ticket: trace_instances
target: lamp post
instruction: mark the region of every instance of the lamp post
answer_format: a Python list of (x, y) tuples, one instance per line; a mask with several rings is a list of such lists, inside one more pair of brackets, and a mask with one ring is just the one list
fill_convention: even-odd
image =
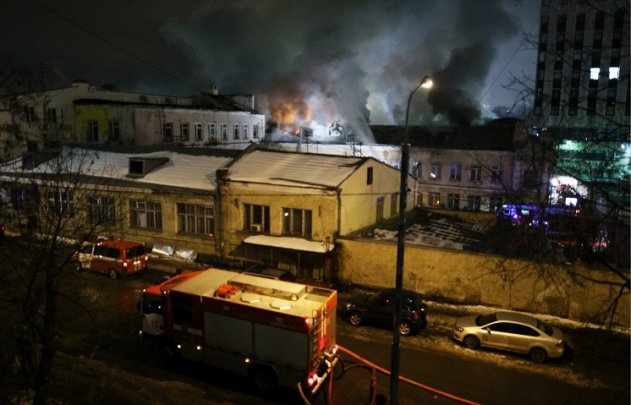
[(391, 358), (390, 399), (390, 404), (396, 404), (398, 399), (398, 385), (400, 362), (400, 328), (401, 322), (404, 256), (405, 233), (406, 225), (407, 193), (407, 185), (409, 161), (410, 150), (409, 139), (409, 113), (411, 101), (414, 94), (421, 88), (429, 89), (434, 84), (429, 76), (425, 76), (414, 89), (410, 94), (408, 99), (405, 120), (405, 126), (404, 139), (401, 145), (400, 186), (399, 217), (399, 223), (397, 243), (397, 254), (395, 288), (395, 297), (394, 306), (395, 312), (393, 330), (393, 338)]

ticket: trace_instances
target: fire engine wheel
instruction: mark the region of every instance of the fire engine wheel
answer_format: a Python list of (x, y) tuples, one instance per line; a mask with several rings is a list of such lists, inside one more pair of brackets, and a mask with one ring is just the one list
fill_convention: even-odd
[(267, 366), (257, 365), (253, 365), (250, 370), (250, 377), (254, 385), (258, 390), (265, 391), (271, 391), (276, 388), (277, 384), (277, 376), (275, 371), (271, 368)]
[(110, 278), (113, 279), (117, 279), (119, 278), (119, 274), (117, 273), (115, 269), (111, 268), (110, 268), (108, 272)]
[(407, 336), (411, 334), (412, 330), (412, 326), (410, 322), (406, 320), (402, 320), (400, 324), (400, 326), (399, 330), (401, 335), (403, 336)]
[(358, 312), (351, 312), (348, 317), (348, 320), (350, 324), (354, 326), (358, 326), (362, 324), (363, 322), (363, 316)]
[(163, 341), (158, 342), (158, 353), (160, 358), (164, 361), (168, 363), (174, 362), (178, 357), (179, 353), (173, 343), (165, 340), (161, 340)]

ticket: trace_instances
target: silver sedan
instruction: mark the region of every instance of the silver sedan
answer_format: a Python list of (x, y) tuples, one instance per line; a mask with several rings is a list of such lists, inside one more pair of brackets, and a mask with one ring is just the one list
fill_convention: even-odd
[(491, 348), (526, 354), (535, 362), (543, 362), (548, 358), (558, 358), (563, 355), (565, 347), (565, 341), (562, 333), (558, 328), (550, 326), (535, 318), (521, 313), (503, 311), (484, 315), (475, 315), (463, 317), (456, 320), (452, 334), (454, 339), (462, 343), (470, 349), (476, 349), (481, 346)]

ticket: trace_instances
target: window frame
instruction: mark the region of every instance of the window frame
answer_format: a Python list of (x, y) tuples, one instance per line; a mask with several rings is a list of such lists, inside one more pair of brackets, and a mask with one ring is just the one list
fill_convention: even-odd
[[(162, 211), (161, 203), (157, 201), (134, 199), (129, 199), (130, 228), (158, 231), (162, 231), (163, 224), (162, 219)], [(144, 219), (143, 219), (142, 215), (144, 215)]]
[(176, 203), (177, 225), (177, 233), (182, 234), (199, 235), (210, 236), (214, 235), (214, 206), (205, 204), (180, 203)]
[(304, 237), (311, 240), (312, 235), (313, 217), (312, 210), (284, 207), (281, 209), (282, 225), (282, 234), (288, 236), (295, 236)]

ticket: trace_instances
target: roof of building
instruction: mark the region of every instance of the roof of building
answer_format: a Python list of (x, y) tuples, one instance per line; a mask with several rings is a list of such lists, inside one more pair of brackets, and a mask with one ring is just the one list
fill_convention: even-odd
[[(517, 121), (505, 120), (497, 120), (486, 125), (465, 127), (455, 126), (434, 126), (428, 127), (410, 126), (408, 135), (409, 143), (413, 146), (418, 147), (440, 149), (481, 150), (494, 150), (509, 151), (515, 149), (514, 141), (517, 128)], [(374, 125), (370, 127), (377, 144), (400, 144), (404, 141), (405, 127), (393, 125)]]
[[(194, 148), (173, 150), (165, 149), (140, 152), (141, 148), (132, 148), (126, 152), (107, 150), (103, 147), (91, 149), (78, 147), (65, 147), (58, 155), (38, 165), (32, 169), (33, 173), (43, 175), (53, 175), (63, 173), (80, 173), (87, 177), (112, 180), (111, 185), (120, 185), (155, 188), (157, 186), (179, 189), (206, 191), (214, 191), (216, 184), (216, 171), (229, 163), (235, 155), (234, 151), (216, 150), (207, 150), (205, 154), (199, 149)], [(162, 163), (144, 175), (130, 176), (130, 158), (143, 159), (153, 159)], [(7, 173), (20, 173), (23, 167), (24, 159), (18, 159), (0, 166), (0, 171)]]
[(243, 182), (313, 188), (337, 188), (361, 165), (369, 158), (313, 154), (285, 152), (256, 149), (229, 164), (229, 172), (226, 177), (228, 181)]

